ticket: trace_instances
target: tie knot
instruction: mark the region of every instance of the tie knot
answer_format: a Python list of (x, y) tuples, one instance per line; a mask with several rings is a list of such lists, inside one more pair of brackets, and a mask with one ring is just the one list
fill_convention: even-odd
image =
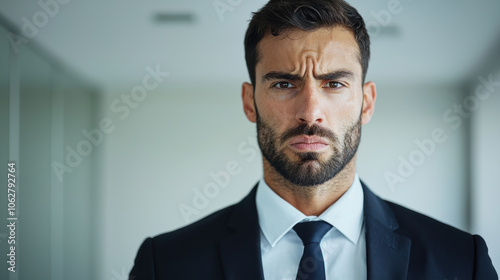
[(311, 243), (319, 243), (323, 237), (333, 226), (324, 221), (314, 221), (312, 222), (304, 222), (296, 224), (293, 228), (301, 239), (304, 246)]

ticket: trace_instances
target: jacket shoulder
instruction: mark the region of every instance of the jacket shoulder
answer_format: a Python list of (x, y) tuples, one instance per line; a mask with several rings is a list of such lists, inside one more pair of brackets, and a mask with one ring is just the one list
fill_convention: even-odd
[(218, 256), (218, 241), (227, 233), (227, 222), (233, 211), (235, 205), (231, 205), (207, 216), (193, 223), (175, 230), (147, 238), (140, 247), (136, 257), (134, 266), (130, 272), (130, 276), (142, 279), (201, 279), (202, 276), (206, 279), (222, 279), (222, 265)]
[(129, 275), (143, 279), (223, 279), (223, 272), (222, 261), (220, 257), (221, 241), (239, 227), (258, 229), (255, 205), (256, 186), (250, 193), (241, 201), (213, 213), (193, 223), (175, 230), (147, 238), (140, 247), (136, 257), (134, 266)]
[(463, 241), (467, 240), (472, 241), (472, 235), (462, 230), (447, 224), (446, 224), (428, 216), (409, 209), (393, 202), (386, 201), (393, 212), (399, 226), (398, 232), (407, 234), (413, 236), (420, 236), (423, 238), (431, 239), (444, 238), (451, 242), (455, 241)]
[(471, 234), (436, 220), (432, 218), (391, 202), (387, 202), (389, 206), (392, 210), (399, 226), (395, 232), (411, 239), (411, 259), (418, 260), (419, 268), (412, 268), (415, 270), (426, 268), (430, 271), (436, 266), (440, 267), (445, 271), (461, 271), (462, 274), (472, 276), (475, 256), (475, 243), (474, 238)]
[(192, 223), (172, 231), (163, 233), (153, 237), (153, 241), (157, 247), (158, 246), (163, 244), (173, 246), (176, 244), (185, 242), (194, 243), (201, 243), (209, 241), (213, 241), (223, 236), (227, 231), (227, 223), (234, 209), (235, 205), (230, 205)]
[(468, 275), (474, 279), (499, 279), (488, 255), (488, 250), (485, 241), (478, 235), (473, 235), (464, 231), (394, 203), (385, 201), (392, 210), (399, 226), (396, 232), (411, 239), (411, 259), (418, 260), (418, 267), (409, 268), (417, 274), (425, 270), (425, 268), (435, 268), (439, 266), (445, 271), (460, 271), (462, 276)]

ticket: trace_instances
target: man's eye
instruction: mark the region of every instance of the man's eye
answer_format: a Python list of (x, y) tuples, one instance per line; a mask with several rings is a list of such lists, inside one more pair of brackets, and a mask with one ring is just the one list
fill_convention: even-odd
[(287, 82), (279, 82), (273, 85), (273, 87), (280, 89), (284, 89), (293, 87), (293, 85), (291, 83)]
[(329, 82), (325, 84), (325, 87), (330, 88), (339, 88), (343, 86), (341, 83), (332, 81), (333, 82)]

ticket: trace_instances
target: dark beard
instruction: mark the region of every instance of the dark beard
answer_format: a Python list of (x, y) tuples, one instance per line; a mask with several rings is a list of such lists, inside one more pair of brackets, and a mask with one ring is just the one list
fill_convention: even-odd
[[(322, 184), (336, 176), (349, 163), (356, 153), (360, 142), (361, 132), (361, 114), (356, 123), (349, 127), (344, 135), (343, 146), (337, 147), (339, 143), (338, 137), (331, 131), (317, 125), (309, 126), (304, 124), (286, 131), (278, 138), (276, 132), (262, 120), (256, 109), (258, 142), (263, 155), (274, 169), (287, 180), (295, 185), (304, 186), (312, 186)], [(302, 135), (317, 136), (329, 139), (332, 144), (333, 155), (327, 161), (323, 163), (319, 161), (319, 153), (315, 152), (310, 152), (296, 153), (300, 160), (296, 162), (291, 161), (282, 150), (278, 150), (286, 140), (292, 137)], [(306, 164), (310, 161), (317, 161), (317, 164)]]

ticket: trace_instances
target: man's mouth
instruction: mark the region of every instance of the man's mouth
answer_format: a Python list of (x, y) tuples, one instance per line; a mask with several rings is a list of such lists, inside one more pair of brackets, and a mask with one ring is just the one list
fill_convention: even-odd
[(327, 143), (329, 142), (324, 139), (320, 137), (314, 136), (296, 136), (291, 139), (289, 143), (289, 146), (296, 150), (303, 151), (303, 152), (318, 151), (324, 149), (330, 144)]

